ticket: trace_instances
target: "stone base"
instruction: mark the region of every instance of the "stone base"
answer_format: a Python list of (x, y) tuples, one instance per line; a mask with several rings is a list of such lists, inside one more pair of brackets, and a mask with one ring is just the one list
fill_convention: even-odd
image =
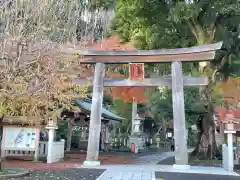
[(129, 138), (128, 145), (130, 149), (133, 142), (134, 143), (136, 147), (137, 145), (141, 151), (142, 148), (143, 150), (145, 145), (145, 140), (143, 136), (139, 135), (131, 135)]
[(100, 161), (89, 161), (85, 160), (83, 164), (85, 166), (100, 166)]
[(180, 165), (174, 164), (173, 167), (174, 169), (179, 170), (186, 170), (190, 169), (191, 166), (189, 165)]

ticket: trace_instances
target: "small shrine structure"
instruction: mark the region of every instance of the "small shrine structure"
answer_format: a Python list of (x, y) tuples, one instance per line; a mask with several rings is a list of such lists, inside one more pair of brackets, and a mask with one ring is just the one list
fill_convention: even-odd
[[(229, 171), (233, 171), (234, 167), (234, 165), (239, 165), (240, 161), (240, 105), (240, 95), (239, 97), (240, 92), (239, 90), (240, 78), (231, 78), (227, 81), (217, 85), (216, 90), (221, 93), (220, 94), (223, 98), (224, 106), (215, 108), (215, 111), (218, 116), (220, 127), (220, 132), (223, 145), (222, 153), (223, 157), (223, 167)], [(227, 136), (227, 144), (225, 141), (225, 133)]]
[[(237, 117), (233, 114), (231, 112), (228, 112), (225, 119), (220, 122), (222, 125), (224, 132), (227, 136), (227, 144), (223, 144), (223, 148), (222, 152), (223, 158), (223, 167), (228, 170), (231, 171), (235, 170), (234, 169), (234, 165), (239, 165), (240, 161), (240, 117), (237, 116)], [(235, 144), (235, 147), (232, 145)], [(235, 140), (234, 138), (235, 136)]]
[[(76, 101), (76, 105), (82, 110), (79, 112), (63, 112), (62, 114), (68, 122), (68, 133), (67, 137), (66, 150), (69, 151), (71, 150), (72, 139), (72, 135), (78, 138), (78, 142), (74, 144), (78, 144), (72, 149), (87, 150), (89, 134), (89, 129), (90, 117), (92, 102), (90, 99), (84, 99), (86, 100), (82, 100)], [(112, 123), (119, 123), (123, 120), (126, 119), (111, 112), (107, 109), (104, 107), (102, 107), (101, 126), (101, 139), (99, 144), (99, 148), (102, 150), (106, 150), (105, 147), (106, 146), (111, 143), (110, 142), (110, 138), (109, 125)]]

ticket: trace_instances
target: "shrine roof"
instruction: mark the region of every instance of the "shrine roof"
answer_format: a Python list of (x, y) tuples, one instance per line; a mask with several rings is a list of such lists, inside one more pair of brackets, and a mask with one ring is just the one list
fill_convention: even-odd
[(218, 122), (219, 121), (224, 124), (240, 124), (239, 110), (230, 110), (224, 107), (216, 107), (215, 106), (214, 111), (218, 118)]
[(87, 50), (79, 50), (74, 52), (80, 56), (79, 61), (82, 63), (95, 63), (99, 62), (112, 64), (113, 63), (132, 63), (139, 62), (143, 63), (152, 62), (161, 62), (184, 61), (203, 61), (210, 60), (214, 59), (215, 55), (215, 51), (220, 49), (222, 46), (222, 42), (207, 45), (199, 46), (188, 48), (170, 49), (154, 50), (136, 50), (132, 43), (122, 44), (120, 40), (119, 36), (112, 36), (100, 42), (92, 45), (88, 45)]
[(34, 126), (38, 127), (46, 125), (48, 123), (45, 120), (38, 117), (33, 117), (35, 116), (30, 117), (24, 116), (7, 116), (3, 118), (1, 122), (2, 125), (10, 125), (27, 126)]
[[(102, 108), (102, 117), (105, 119), (111, 120), (120, 121), (124, 120), (125, 118), (119, 116), (111, 112), (103, 107)], [(76, 102), (79, 107), (84, 110), (88, 112), (91, 112), (91, 108), (92, 102), (88, 100), (84, 101), (82, 100), (80, 100)]]

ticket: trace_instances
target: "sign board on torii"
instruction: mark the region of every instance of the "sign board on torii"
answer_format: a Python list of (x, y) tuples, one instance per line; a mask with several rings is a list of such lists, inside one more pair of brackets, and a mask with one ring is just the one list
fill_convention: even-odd
[(143, 81), (145, 77), (143, 76), (145, 76), (144, 69), (144, 63), (129, 63), (129, 81)]
[[(99, 165), (98, 159), (99, 149), (98, 151), (99, 136), (95, 136), (100, 133), (102, 99), (103, 91), (103, 86), (168, 86), (172, 88), (173, 108), (174, 131), (175, 141), (175, 159), (176, 165), (188, 165), (188, 156), (186, 136), (187, 133), (185, 127), (184, 95), (183, 88), (186, 84), (188, 86), (203, 85), (207, 85), (207, 78), (200, 78), (184, 77), (182, 71), (182, 62), (187, 62), (208, 61), (214, 59), (215, 55), (215, 51), (220, 49), (222, 45), (222, 42), (213, 44), (189, 48), (174, 49), (168, 50), (153, 50), (131, 51), (80, 51), (75, 53), (81, 54), (80, 62), (88, 64), (96, 63), (93, 84), (93, 94), (92, 98), (94, 103), (92, 103), (90, 121), (89, 141), (88, 144), (87, 158), (84, 164), (87, 165)], [(105, 64), (144, 63), (162, 63), (170, 62), (172, 71), (171, 77), (152, 79), (145, 79), (141, 81), (120, 80), (104, 79), (105, 69)], [(83, 80), (76, 80), (76, 83), (82, 84)]]

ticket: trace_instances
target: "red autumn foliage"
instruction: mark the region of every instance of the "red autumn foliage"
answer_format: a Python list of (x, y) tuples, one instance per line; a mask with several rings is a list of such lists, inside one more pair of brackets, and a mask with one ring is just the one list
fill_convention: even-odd
[(145, 89), (142, 87), (113, 87), (106, 90), (107, 94), (114, 98), (115, 99), (122, 99), (126, 102), (132, 102), (133, 100), (133, 99), (139, 103), (147, 103), (148, 101), (144, 94), (145, 94)]
[[(143, 87), (112, 87), (110, 88), (105, 88), (105, 93), (106, 93), (115, 99), (122, 99), (126, 102), (131, 102), (133, 101), (133, 97), (138, 103), (147, 103), (147, 99), (144, 94), (145, 92), (145, 88)], [(112, 36), (108, 38), (103, 40), (102, 42), (96, 44), (90, 45), (87, 47), (90, 49), (98, 50), (102, 51), (107, 50), (125, 50), (127, 51), (132, 50), (136, 50), (136, 48), (130, 43), (125, 44), (121, 43), (121, 40), (119, 36)], [(113, 79), (120, 78), (129, 78), (125, 76), (118, 73), (108, 72), (106, 72), (105, 75), (106, 77), (115, 78)]]
[(227, 107), (221, 107), (215, 108), (215, 110), (219, 116), (220, 120), (222, 121), (226, 121), (227, 119), (227, 115), (230, 114), (235, 118), (240, 118), (240, 109), (238, 109), (240, 102), (240, 91), (239, 87), (240, 83), (240, 78), (233, 78), (235, 79), (230, 79), (226, 82), (223, 83), (216, 87), (222, 92), (222, 93), (224, 100), (227, 105)]
[(112, 36), (110, 37), (105, 39), (99, 43), (94, 44), (92, 45), (88, 45), (89, 50), (90, 49), (99, 50), (105, 51), (103, 50), (117, 50), (115, 51), (119, 50), (123, 51), (124, 50), (128, 51), (132, 50), (136, 50), (136, 49), (133, 44), (129, 43), (125, 44), (121, 43), (121, 40), (119, 36)]

